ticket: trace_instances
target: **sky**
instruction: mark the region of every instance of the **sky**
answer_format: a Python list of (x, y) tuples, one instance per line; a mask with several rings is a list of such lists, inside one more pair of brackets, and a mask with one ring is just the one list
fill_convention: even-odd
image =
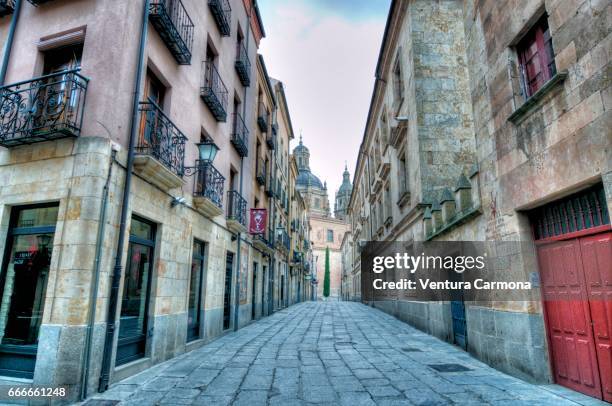
[(390, 1), (383, 0), (259, 0), (259, 5), (266, 35), (261, 43), (259, 51), (264, 57), (269, 76), (283, 81), (295, 136), (291, 149), (298, 144), (300, 131), (303, 135), (303, 141), (310, 151), (310, 164), (312, 172), (323, 181), (327, 181), (330, 203), (333, 211), (334, 196), (342, 181), (342, 174), (346, 160), (352, 181), (358, 150), (363, 134), (374, 81), (374, 74)]

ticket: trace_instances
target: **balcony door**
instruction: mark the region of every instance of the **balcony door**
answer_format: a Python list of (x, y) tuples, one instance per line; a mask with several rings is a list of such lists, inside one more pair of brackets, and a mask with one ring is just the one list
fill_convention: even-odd
[(127, 263), (124, 280), (123, 293), (121, 305), (119, 333), (116, 360), (116, 365), (120, 365), (145, 357), (148, 322), (148, 312), (152, 269), (155, 246), (155, 238), (156, 228), (154, 224), (138, 217), (133, 217), (131, 222)]
[(156, 106), (147, 105), (146, 114), (141, 115), (138, 147), (139, 151), (154, 155), (159, 152), (159, 139), (160, 127), (163, 123), (158, 112), (158, 108), (163, 111), (164, 102), (165, 100), (166, 88), (150, 69), (148, 69), (145, 80), (144, 95), (144, 101), (152, 103)]
[(8, 236), (7, 249), (0, 278), (0, 294), (1, 298), (0, 315), (0, 375), (21, 378), (32, 379), (36, 360), (40, 325), (41, 325), (52, 251), (53, 240), (58, 212), (58, 205), (46, 205), (44, 206), (27, 206), (13, 209)]
[(34, 98), (35, 103), (32, 107), (34, 112), (32, 125), (34, 131), (45, 133), (54, 131), (55, 127), (63, 123), (73, 123), (79, 105), (78, 100), (79, 76), (60, 73), (80, 68), (83, 48), (82, 43), (50, 50), (44, 53), (43, 79), (38, 88), (38, 93)]

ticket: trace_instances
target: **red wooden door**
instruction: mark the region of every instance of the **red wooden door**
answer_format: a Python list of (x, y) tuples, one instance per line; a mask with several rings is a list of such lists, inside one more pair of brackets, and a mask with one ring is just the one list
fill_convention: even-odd
[(543, 245), (538, 248), (538, 255), (547, 324), (555, 381), (562, 385), (597, 398), (602, 397), (598, 365), (585, 280), (579, 239), (572, 239)]
[(590, 311), (593, 324), (595, 347), (598, 360), (603, 396), (604, 401), (612, 402), (612, 233), (607, 233), (594, 235), (580, 239), (582, 259), (585, 275), (586, 284), (589, 300)]

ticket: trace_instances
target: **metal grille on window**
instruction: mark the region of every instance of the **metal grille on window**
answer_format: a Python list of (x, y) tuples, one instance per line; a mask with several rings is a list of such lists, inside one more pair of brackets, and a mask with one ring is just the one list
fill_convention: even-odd
[(534, 239), (539, 240), (554, 237), (604, 225), (610, 224), (610, 219), (607, 207), (604, 189), (602, 183), (561, 200), (553, 202), (532, 211), (530, 215), (533, 225)]

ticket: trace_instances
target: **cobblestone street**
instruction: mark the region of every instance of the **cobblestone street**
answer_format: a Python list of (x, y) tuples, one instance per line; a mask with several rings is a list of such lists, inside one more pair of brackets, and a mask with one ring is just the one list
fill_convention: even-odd
[[(349, 302), (309, 302), (293, 306), (206, 345), (116, 384), (106, 393), (97, 395), (96, 399), (120, 400), (120, 405), (186, 404), (207, 405), (294, 405), (310, 403), (336, 405), (430, 405), (447, 404), (470, 405), (596, 405), (605, 403), (555, 385), (538, 386), (529, 384), (490, 368), (454, 346), (423, 333), (384, 313), (361, 304)], [(441, 372), (433, 368), (441, 364), (455, 364), (454, 368), (467, 369), (459, 372)], [(103, 403), (90, 401), (90, 405)]]

